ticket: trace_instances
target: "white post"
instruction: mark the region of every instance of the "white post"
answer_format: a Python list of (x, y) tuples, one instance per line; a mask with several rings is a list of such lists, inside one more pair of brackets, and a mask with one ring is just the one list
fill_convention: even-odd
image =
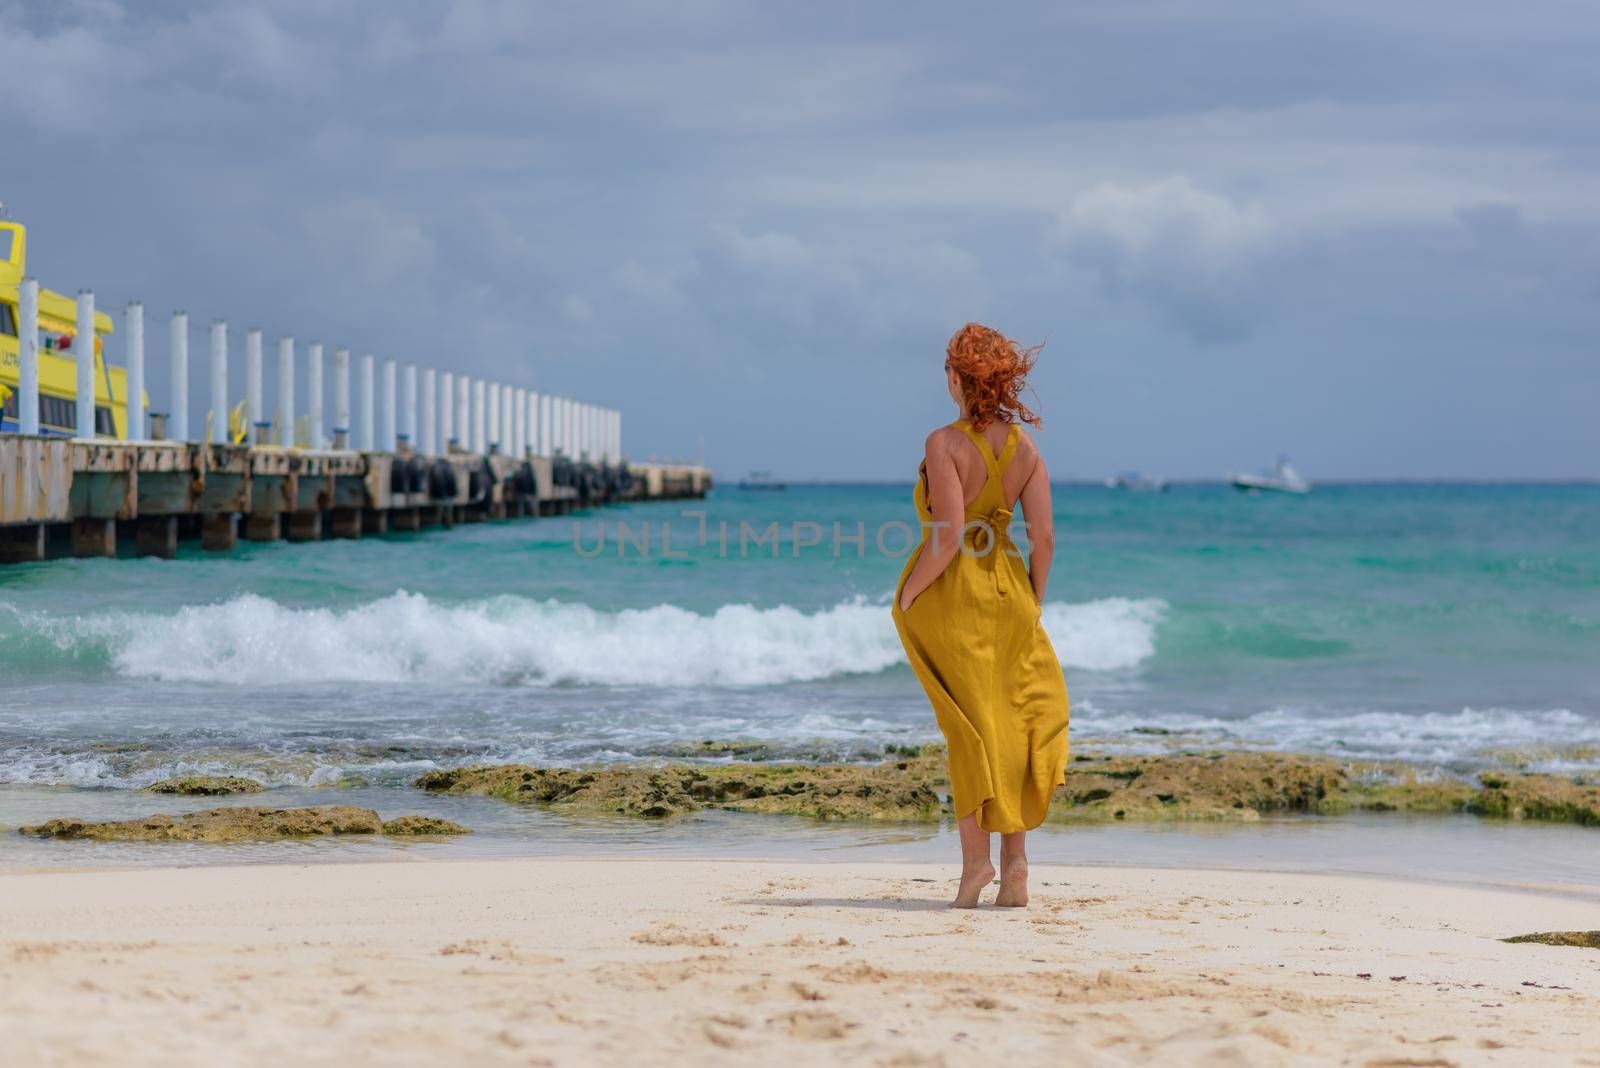
[(513, 448), (514, 454), (520, 461), (526, 454), (526, 440), (528, 421), (528, 405), (527, 390), (519, 388), (515, 392), (514, 402), (515, 432), (513, 436)]
[[(168, 437), (174, 440), (189, 441), (188, 320), (186, 312), (178, 311), (173, 314), (171, 323), (170, 346), (170, 389), (172, 400), (168, 426)], [(142, 354), (142, 314), (141, 310), (141, 342), (140, 349)], [(140, 437), (143, 437), (141, 417)]]
[(547, 457), (551, 455), (552, 397), (546, 393), (539, 396), (539, 409), (537, 447), (538, 454)]
[(473, 451), (481, 454), (487, 452), (486, 417), (486, 383), (480, 379), (473, 382), (472, 443)]
[(500, 408), (500, 400), (501, 386), (497, 383), (489, 383), (486, 388), (487, 416), (487, 443), (490, 449), (498, 449), (501, 445)]
[(626, 454), (623, 444), (622, 421), (622, 414), (620, 411), (616, 413), (616, 424), (615, 431), (616, 447), (619, 459), (625, 458)]
[(581, 460), (579, 448), (577, 412), (578, 412), (578, 402), (569, 398), (566, 402), (566, 412), (564, 418), (565, 429), (568, 446), (567, 450), (569, 455), (575, 460)]
[(500, 439), (502, 451), (510, 455), (515, 455), (514, 450), (515, 439), (514, 432), (514, 416), (513, 407), (514, 395), (512, 387), (503, 385), (500, 389)]
[(470, 451), (472, 447), (472, 437), (469, 413), (471, 385), (469, 376), (463, 375), (456, 382), (455, 415), (455, 432), (454, 439), (459, 448)]
[(418, 372), (415, 363), (408, 363), (404, 369), (402, 384), (401, 420), (399, 434), (405, 443), (413, 447), (418, 445), (417, 425), (418, 405), (417, 389), (418, 385)]
[[(228, 343), (226, 321), (218, 319), (212, 322), (210, 330), (210, 368), (211, 414), (207, 442), (230, 443), (227, 374)], [(179, 376), (173, 375), (173, 402), (169, 425), (171, 437), (183, 441), (187, 436), (187, 375), (183, 376), (183, 413), (180, 418), (178, 403), (179, 391)], [(182, 335), (186, 347), (187, 330), (186, 317), (180, 329), (179, 320), (181, 312), (174, 315), (173, 334), (174, 363), (176, 363), (177, 338)]]
[(308, 349), (308, 446), (313, 449), (325, 448), (324, 426), (325, 422), (324, 407), (324, 348), (320, 342), (312, 342)]
[(505, 400), (507, 413), (506, 420), (510, 428), (507, 434), (509, 454), (516, 458), (521, 458), (520, 441), (522, 422), (522, 408), (521, 404), (523, 393), (522, 389), (508, 386)]
[(557, 398), (557, 429), (558, 435), (557, 450), (571, 459), (570, 422), (570, 401), (566, 398)]
[(86, 289), (78, 289), (78, 334), (72, 341), (72, 351), (78, 366), (77, 396), (78, 400), (77, 435), (81, 438), (94, 438), (94, 294)]
[(76, 437), (92, 439), (95, 435), (95, 369), (94, 295), (91, 290), (80, 290), (77, 302), (77, 329), (73, 344), (76, 367)]
[(19, 370), (18, 429), (21, 434), (38, 435), (40, 431), (39, 420), (39, 389), (38, 282), (33, 279), (23, 279), (19, 291)]
[(246, 417), (249, 425), (255, 429), (249, 440), (256, 444), (261, 444), (261, 428), (265, 425), (263, 405), (262, 364), (262, 332), (258, 329), (251, 329), (247, 332), (245, 357), (246, 367)]
[(451, 445), (455, 443), (454, 415), (455, 411), (455, 386), (453, 372), (441, 372), (439, 376), (439, 452), (443, 454), (448, 452)]
[(351, 438), (352, 426), (350, 375), (350, 352), (348, 348), (336, 348), (334, 356), (334, 420), (333, 429), (336, 434), (343, 432), (345, 449), (353, 446)]
[(550, 402), (550, 414), (549, 455), (553, 456), (564, 450), (564, 443), (561, 436), (563, 401), (558, 397), (551, 397)]
[(127, 336), (127, 363), (125, 381), (124, 414), (125, 438), (132, 440), (144, 440), (144, 306), (138, 302), (129, 302), (125, 317)]
[(387, 358), (383, 366), (383, 381), (382, 420), (378, 447), (380, 451), (395, 452), (397, 445), (397, 362), (394, 358)]
[(534, 390), (528, 390), (528, 430), (526, 430), (526, 439), (523, 443), (523, 448), (535, 456), (539, 455), (539, 393)]
[(371, 354), (366, 354), (361, 358), (358, 409), (360, 420), (357, 448), (366, 451), (372, 451), (375, 447), (376, 432), (375, 421), (375, 357)]
[(287, 448), (294, 444), (295, 405), (294, 400), (294, 339), (288, 336), (280, 336), (278, 344), (278, 376), (277, 383), (278, 401), (275, 419), (276, 427), (276, 440), (279, 445)]
[(436, 402), (438, 398), (435, 369), (430, 368), (423, 370), (421, 389), (421, 411), (418, 442), (418, 451), (425, 455), (433, 455), (437, 453), (436, 440)]

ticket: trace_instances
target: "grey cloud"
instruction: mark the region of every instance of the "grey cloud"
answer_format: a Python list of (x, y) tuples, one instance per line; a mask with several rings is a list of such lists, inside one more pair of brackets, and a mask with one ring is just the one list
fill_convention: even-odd
[[(1089, 475), (1134, 464), (1171, 474), (1212, 474), (1289, 448), (1313, 475), (1391, 472), (1408, 455), (1434, 474), (1568, 473), (1600, 444), (1575, 399), (1594, 389), (1600, 149), (1595, 27), (1581, 6), (1240, 2), (1019, 4), (997, 13), (937, 0), (910, 17), (881, 4), (427, 2), (0, 3), (0, 56), (14, 104), (0, 114), (0, 199), (32, 227), (34, 271), (59, 290), (92, 284), (107, 307), (137, 295), (158, 315), (167, 307), (483, 374), (501, 374), (614, 402), (629, 410), (629, 437), (645, 451), (691, 451), (702, 431), (714, 462), (801, 474), (897, 476), (942, 405), (935, 371), (948, 331), (974, 317), (1050, 345), (1037, 382), (1052, 428), (1044, 443), (1056, 471)], [(816, 441), (815, 415), (860, 429), (848, 442)], [(1208, 403), (1222, 381), (1239, 409), (1221, 427)], [(1494, 441), (1473, 428), (1496, 418), (1515, 427)]]

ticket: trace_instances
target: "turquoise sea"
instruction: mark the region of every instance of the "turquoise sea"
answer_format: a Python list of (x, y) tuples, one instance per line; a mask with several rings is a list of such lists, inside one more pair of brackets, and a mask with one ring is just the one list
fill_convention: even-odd
[[(800, 485), (778, 493), (720, 488), (709, 501), (636, 504), (560, 518), (485, 524), (356, 542), (248, 545), (221, 556), (186, 547), (177, 560), (61, 560), (0, 570), (0, 828), (45, 815), (141, 814), (175, 807), (137, 789), (174, 773), (221, 772), (254, 776), (279, 789), (270, 799), (357, 800), (393, 811), (425, 809), (408, 783), (424, 769), (479, 762), (563, 763), (646, 759), (679, 741), (761, 739), (801, 757), (826, 752), (849, 758), (938, 736), (917, 683), (904, 663), (887, 608), (912, 515), (908, 485)], [(1221, 485), (1180, 485), (1156, 495), (1081, 485), (1056, 487), (1058, 553), (1044, 615), (1073, 695), (1072, 737), (1136, 750), (1193, 743), (1391, 758), (1465, 774), (1496, 763), (1555, 770), (1600, 770), (1600, 485), (1325, 484), (1306, 498), (1243, 495)], [(5, 834), (0, 858), (39, 858), (45, 848)], [(574, 825), (538, 816), (539, 836), (584, 840)]]

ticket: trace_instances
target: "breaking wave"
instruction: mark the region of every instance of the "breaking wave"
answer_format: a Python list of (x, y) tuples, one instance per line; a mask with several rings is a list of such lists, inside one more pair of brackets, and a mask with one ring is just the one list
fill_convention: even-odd
[[(811, 614), (786, 606), (725, 605), (707, 616), (669, 605), (609, 612), (583, 605), (506, 596), (460, 605), (439, 604), (419, 594), (401, 592), (354, 609), (292, 608), (253, 594), (166, 614), (123, 613), (68, 618), (16, 612), (0, 626), (0, 649), (33, 661), (28, 667), (99, 665), (124, 677), (250, 685), (329, 682), (659, 686), (747, 686), (802, 682), (885, 671), (905, 661), (886, 605), (857, 598)], [(1044, 624), (1068, 670), (1110, 671), (1134, 667), (1155, 653), (1155, 633), (1167, 606), (1161, 600), (1110, 599), (1045, 605)]]

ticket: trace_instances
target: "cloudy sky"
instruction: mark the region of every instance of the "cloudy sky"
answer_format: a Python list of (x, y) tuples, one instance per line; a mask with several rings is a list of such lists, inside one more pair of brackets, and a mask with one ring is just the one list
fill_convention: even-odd
[[(1600, 17), (1592, 2), (1042, 2), (1027, 4), (432, 2), (194, 4), (0, 0), (0, 201), (30, 228), (30, 272), (58, 291), (94, 287), (103, 308), (142, 298), (154, 319), (187, 308), (198, 353), (212, 317), (620, 406), (631, 454), (703, 455), (727, 477), (761, 466), (791, 477), (910, 478), (926, 431), (951, 417), (939, 367), (948, 334), (971, 318), (1047, 346), (1035, 377), (1046, 455), (1058, 477), (1097, 477), (1121, 467), (1204, 478), (1290, 453), (1309, 476), (1598, 476), (1600, 469)], [(166, 398), (164, 330), (151, 330), (155, 407)]]

